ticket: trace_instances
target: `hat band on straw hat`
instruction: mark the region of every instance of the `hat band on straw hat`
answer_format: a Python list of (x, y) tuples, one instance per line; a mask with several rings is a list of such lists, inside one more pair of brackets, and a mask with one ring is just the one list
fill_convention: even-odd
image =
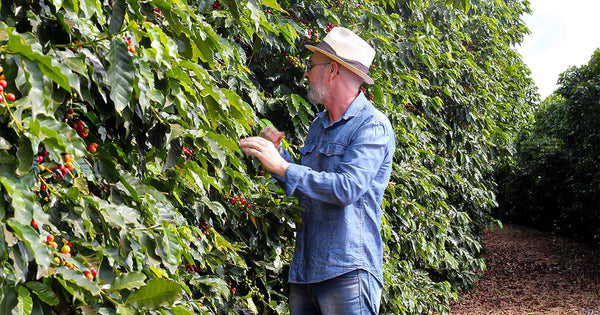
[(339, 63), (342, 66), (360, 77), (368, 84), (373, 84), (374, 81), (368, 74), (375, 52), (371, 45), (350, 30), (342, 27), (334, 27), (316, 47), (311, 45), (305, 45), (306, 48), (313, 52), (319, 52)]
[(364, 73), (368, 73), (369, 68), (361, 63), (355, 60), (348, 59), (340, 56), (337, 53), (329, 44), (325, 42), (322, 42), (317, 45), (317, 48), (339, 59), (345, 63), (351, 66)]

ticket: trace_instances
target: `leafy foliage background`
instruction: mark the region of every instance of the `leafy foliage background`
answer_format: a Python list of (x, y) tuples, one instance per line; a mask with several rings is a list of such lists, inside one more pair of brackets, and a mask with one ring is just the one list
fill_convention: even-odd
[(513, 162), (498, 169), (497, 181), (502, 189), (499, 190), (498, 198), (501, 205), (495, 212), (496, 216), (505, 220), (534, 226), (540, 229), (574, 237), (596, 245), (600, 244), (600, 202), (598, 173), (600, 165), (599, 157), (600, 137), (598, 122), (600, 118), (600, 50), (596, 50), (588, 63), (578, 67), (571, 67), (561, 74), (558, 88), (553, 95), (544, 100), (536, 111), (535, 122), (522, 133), (517, 142), (517, 153)]
[[(449, 300), (459, 298), (460, 288), (469, 288), (484, 267), (480, 231), (495, 222), (489, 214), (495, 204), (493, 166), (512, 160), (517, 132), (530, 121), (537, 94), (527, 68), (513, 48), (527, 31), (520, 17), (529, 12), (528, 2), (515, 0), (299, 1), (133, 1), (129, 0), (3, 1), (0, 8), (0, 58), (8, 86), (3, 90), (17, 95), (16, 102), (2, 101), (0, 108), (0, 227), (1, 312), (34, 313), (93, 311), (104, 314), (156, 311), (175, 314), (257, 312), (286, 314), (287, 266), (293, 252), (293, 235), (300, 211), (295, 199), (287, 198), (271, 177), (239, 150), (238, 140), (271, 124), (286, 132), (285, 145), (292, 151), (301, 146), (312, 116), (322, 109), (307, 102), (301, 77), (309, 54), (303, 45), (318, 42), (334, 24), (357, 30), (379, 52), (370, 73), (377, 84), (364, 87), (367, 95), (387, 114), (395, 127), (398, 148), (384, 206), (385, 286), (382, 308), (383, 313), (447, 313)], [(54, 234), (61, 244), (73, 244), (71, 257), (49, 246), (45, 238)], [(58, 165), (65, 163), (65, 153), (74, 159), (73, 170), (65, 174)], [(92, 280), (81, 273), (93, 267), (99, 272)], [(60, 266), (67, 261), (75, 267)]]

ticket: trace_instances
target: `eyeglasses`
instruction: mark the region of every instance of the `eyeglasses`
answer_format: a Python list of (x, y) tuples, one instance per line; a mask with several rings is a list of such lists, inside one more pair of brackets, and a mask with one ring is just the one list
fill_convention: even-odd
[(311, 64), (312, 63), (307, 64), (306, 71), (307, 73), (311, 73), (309, 72), (311, 71), (313, 67), (321, 65), (327, 65), (331, 63), (332, 62), (325, 62), (327, 63), (323, 63)]

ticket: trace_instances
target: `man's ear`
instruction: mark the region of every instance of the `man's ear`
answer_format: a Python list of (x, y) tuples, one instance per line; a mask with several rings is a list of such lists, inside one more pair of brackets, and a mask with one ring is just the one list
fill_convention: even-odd
[(339, 75), (339, 64), (336, 62), (331, 62), (329, 68), (330, 66), (330, 76), (331, 76), (335, 74)]
[[(335, 71), (337, 75), (341, 74), (339, 72), (339, 67), (340, 67), (339, 63), (335, 62), (330, 63), (332, 64), (331, 73), (333, 73)], [(333, 66), (334, 65), (336, 66)]]

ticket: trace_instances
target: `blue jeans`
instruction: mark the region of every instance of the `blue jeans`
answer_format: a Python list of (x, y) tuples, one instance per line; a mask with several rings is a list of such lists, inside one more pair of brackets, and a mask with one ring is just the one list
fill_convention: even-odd
[(369, 314), (378, 314), (382, 288), (381, 284), (368, 272), (361, 269), (358, 269), (335, 278), (321, 282), (312, 284), (290, 284), (289, 306), (291, 315), (319, 314), (328, 315)]

